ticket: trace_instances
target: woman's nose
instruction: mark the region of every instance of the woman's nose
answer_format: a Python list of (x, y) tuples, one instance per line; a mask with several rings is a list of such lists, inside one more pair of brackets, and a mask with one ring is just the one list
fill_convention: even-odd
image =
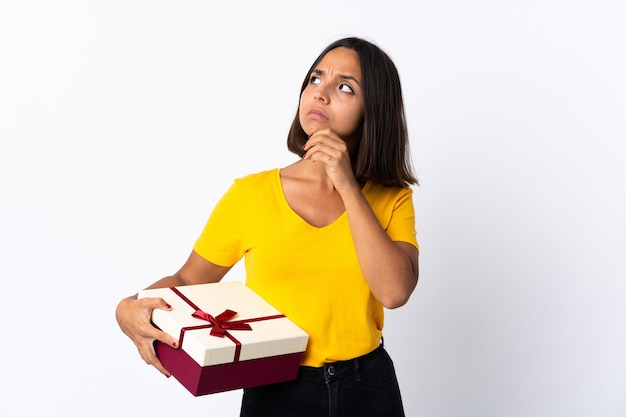
[(320, 86), (319, 88), (315, 90), (314, 94), (314, 98), (325, 103), (329, 102), (329, 97), (327, 93), (326, 88), (325, 86)]

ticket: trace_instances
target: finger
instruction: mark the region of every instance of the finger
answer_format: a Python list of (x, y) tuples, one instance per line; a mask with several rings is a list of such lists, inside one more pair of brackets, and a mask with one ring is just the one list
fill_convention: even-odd
[(150, 325), (141, 331), (144, 335), (141, 339), (137, 341), (136, 345), (142, 358), (146, 363), (155, 367), (160, 372), (169, 377), (170, 373), (163, 367), (156, 354), (154, 347), (154, 341), (157, 341), (176, 349), (180, 346), (177, 338)]
[(169, 378), (171, 374), (163, 365), (158, 358), (154, 349), (153, 343), (146, 343), (141, 344), (138, 348), (140, 355), (145, 362), (145, 363), (154, 367), (162, 374)]
[(158, 297), (147, 297), (136, 300), (141, 303), (142, 308), (152, 310), (156, 308), (167, 310), (171, 310), (171, 306), (162, 298)]
[(344, 158), (344, 154), (341, 150), (334, 147), (323, 144), (319, 144), (312, 147), (307, 151), (303, 157), (304, 159), (308, 159), (312, 161), (321, 161), (327, 163), (337, 164)]
[(139, 323), (137, 330), (137, 336), (138, 336), (135, 340), (136, 344), (139, 345), (146, 339), (151, 342), (157, 340), (174, 348), (179, 348), (179, 343), (178, 338), (163, 331), (159, 329), (150, 323)]
[(173, 348), (177, 349), (180, 347), (178, 338), (175, 337), (165, 332), (161, 331), (157, 329), (158, 333), (156, 337), (154, 337), (154, 340), (156, 340), (160, 342), (168, 345)]
[(153, 310), (158, 309), (168, 311), (172, 309), (172, 308), (164, 299), (160, 298), (145, 298), (137, 300), (139, 310), (143, 316), (145, 321), (149, 323), (152, 318)]
[(318, 131), (311, 136), (305, 144), (304, 149), (306, 150), (319, 145), (325, 144), (336, 149), (340, 149), (345, 142), (337, 135), (333, 131), (329, 129), (322, 129), (324, 130)]
[[(142, 339), (157, 340), (174, 348), (179, 348), (178, 338), (163, 331), (154, 326), (150, 320), (151, 315), (154, 308), (160, 308), (164, 310), (170, 310), (173, 308), (160, 298), (154, 298), (152, 299), (148, 299), (143, 307), (145, 313), (148, 320), (137, 323), (137, 334)], [(152, 308), (151, 305), (156, 302), (159, 306)], [(142, 343), (139, 339), (137, 342)]]

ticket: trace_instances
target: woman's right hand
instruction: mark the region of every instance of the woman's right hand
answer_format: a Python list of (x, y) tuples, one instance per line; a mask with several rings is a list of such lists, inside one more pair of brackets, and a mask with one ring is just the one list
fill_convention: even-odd
[[(169, 310), (172, 308), (161, 298), (146, 298), (138, 299), (135, 295), (121, 300), (116, 309), (116, 319), (121, 329), (131, 340), (136, 346), (143, 360), (148, 364), (153, 366), (167, 377), (171, 376), (158, 359), (155, 352), (153, 342), (157, 340), (174, 348), (179, 348), (177, 338), (154, 327), (151, 323), (152, 310), (157, 309)], [(229, 271), (231, 267), (218, 266), (204, 259), (193, 250), (186, 262), (176, 274), (162, 278), (147, 288), (163, 288), (220, 281), (223, 276)]]
[(172, 376), (163, 366), (157, 357), (154, 348), (153, 342), (157, 340), (174, 348), (178, 348), (178, 340), (174, 337), (158, 329), (151, 324), (151, 317), (153, 309), (157, 308), (167, 310), (172, 308), (161, 298), (147, 298), (137, 299), (136, 295), (130, 297), (124, 298), (118, 305), (116, 309), (116, 319), (121, 329), (132, 341), (136, 346), (142, 359), (148, 364), (153, 366), (167, 377)]

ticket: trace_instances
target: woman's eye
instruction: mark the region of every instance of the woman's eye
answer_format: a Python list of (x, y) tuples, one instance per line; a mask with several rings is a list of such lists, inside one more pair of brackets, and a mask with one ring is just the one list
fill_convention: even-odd
[(354, 92), (352, 88), (349, 85), (345, 84), (341, 84), (339, 88), (340, 88), (340, 90), (346, 93), (348, 93), (353, 94)]
[(320, 79), (316, 76), (311, 76), (310, 80), (310, 84), (318, 84), (320, 83)]

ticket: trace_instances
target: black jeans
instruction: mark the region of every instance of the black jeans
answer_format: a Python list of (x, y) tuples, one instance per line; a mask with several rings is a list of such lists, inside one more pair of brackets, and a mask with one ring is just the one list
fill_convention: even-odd
[(370, 353), (353, 360), (329, 363), (319, 368), (301, 366), (297, 380), (293, 381), (245, 389), (242, 402), (241, 417), (404, 417), (404, 412), (399, 388), (392, 360), (382, 345)]

